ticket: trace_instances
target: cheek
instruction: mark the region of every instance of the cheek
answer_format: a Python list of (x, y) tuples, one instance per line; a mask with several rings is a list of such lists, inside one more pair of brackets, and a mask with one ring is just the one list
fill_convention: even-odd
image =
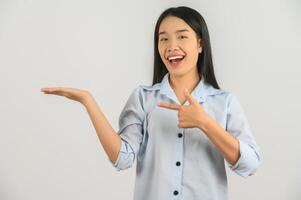
[(196, 62), (198, 58), (199, 53), (197, 48), (195, 47), (190, 47), (192, 46), (185, 48), (188, 50), (186, 51), (189, 59), (189, 61), (194, 62)]
[(161, 58), (164, 56), (164, 53), (162, 45), (158, 45), (158, 51)]
[(166, 59), (165, 58), (165, 54), (164, 47), (158, 47), (158, 51), (161, 59), (163, 63), (167, 64), (168, 63)]
[(189, 61), (189, 62), (193, 62), (193, 63), (197, 62), (198, 58), (198, 52), (194, 51), (189, 51), (187, 55), (189, 55), (187, 57)]

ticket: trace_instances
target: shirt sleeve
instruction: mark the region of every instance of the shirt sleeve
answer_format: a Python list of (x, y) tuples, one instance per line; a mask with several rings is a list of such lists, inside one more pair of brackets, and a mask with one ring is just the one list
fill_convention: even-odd
[(260, 163), (262, 158), (259, 152), (259, 147), (256, 143), (241, 105), (235, 95), (231, 94), (228, 107), (227, 118), (226, 131), (228, 132), (238, 139), (239, 142), (240, 156), (237, 162), (233, 165), (226, 161), (230, 169), (239, 175), (245, 178), (254, 174)]
[(117, 159), (114, 164), (111, 160), (111, 162), (117, 171), (123, 170), (129, 168), (133, 165), (136, 156), (139, 150), (140, 144), (142, 140), (143, 136), (143, 125), (145, 117), (141, 93), (141, 87), (137, 87), (131, 94), (128, 99), (120, 115), (119, 120), (119, 131), (116, 133), (119, 134), (121, 138), (121, 147)]

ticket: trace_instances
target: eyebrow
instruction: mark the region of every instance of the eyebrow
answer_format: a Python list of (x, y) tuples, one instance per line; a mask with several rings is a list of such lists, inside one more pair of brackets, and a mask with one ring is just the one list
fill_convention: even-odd
[[(177, 30), (176, 33), (183, 32), (189, 32), (189, 30), (185, 29), (179, 29), (181, 30)], [(168, 33), (164, 31), (163, 31), (159, 33), (159, 35), (166, 34)]]

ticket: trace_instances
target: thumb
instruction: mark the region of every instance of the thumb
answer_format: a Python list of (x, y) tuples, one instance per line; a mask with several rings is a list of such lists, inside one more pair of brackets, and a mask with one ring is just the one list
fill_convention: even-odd
[(190, 95), (187, 88), (185, 88), (185, 91), (184, 91), (186, 99), (187, 99), (190, 104), (194, 104), (195, 102), (192, 96), (191, 97), (191, 93)]

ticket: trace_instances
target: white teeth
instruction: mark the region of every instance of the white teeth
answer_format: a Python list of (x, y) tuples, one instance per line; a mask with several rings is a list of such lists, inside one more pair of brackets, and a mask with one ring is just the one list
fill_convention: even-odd
[(180, 58), (184, 58), (185, 57), (180, 55), (178, 56), (174, 56), (168, 57), (169, 62), (171, 60), (172, 60)]

